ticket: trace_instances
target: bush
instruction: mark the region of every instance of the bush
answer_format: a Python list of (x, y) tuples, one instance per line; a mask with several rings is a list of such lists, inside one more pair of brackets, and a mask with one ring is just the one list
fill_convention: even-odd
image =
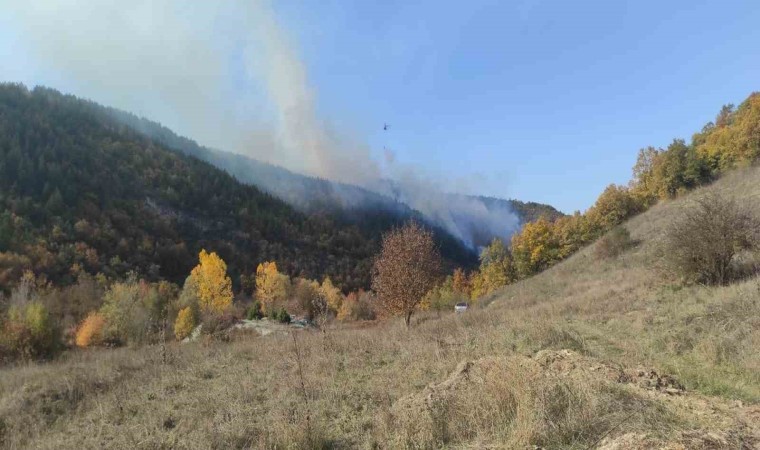
[(254, 303), (247, 309), (246, 314), (246, 320), (259, 320), (263, 317), (261, 311), (261, 305), (259, 301), (254, 301)]
[(282, 307), (277, 315), (276, 319), (281, 323), (290, 323), (291, 321), (291, 317), (287, 311), (283, 308)]
[(8, 312), (8, 316), (3, 325), (0, 335), (0, 346), (3, 350), (2, 352), (12, 359), (46, 359), (54, 356), (63, 348), (63, 344), (60, 331), (50, 316), (47, 308), (38, 301), (33, 301), (24, 305), (12, 306)]
[(357, 319), (362, 320), (375, 320), (377, 316), (375, 308), (377, 301), (375, 295), (370, 291), (364, 291), (359, 294), (359, 302), (357, 314)]
[(291, 317), (288, 313), (284, 308), (280, 308), (275, 310), (270, 311), (268, 316), (271, 320), (275, 320), (281, 323), (291, 323)]
[(229, 310), (221, 314), (206, 314), (202, 315), (201, 320), (203, 327), (203, 333), (209, 335), (216, 337), (225, 337), (227, 331), (236, 323), (238, 319), (231, 310)]
[(181, 309), (178, 314), (174, 324), (174, 333), (178, 341), (181, 340), (191, 335), (196, 325), (193, 311), (191, 307), (186, 307)]
[(10, 306), (7, 311), (0, 330), (0, 357), (11, 359), (44, 359), (53, 357), (64, 348), (60, 327), (53, 319), (48, 308), (41, 300), (38, 290), (44, 286), (44, 280), (39, 280), (30, 272), (26, 272), (10, 296)]
[(103, 315), (97, 312), (92, 312), (86, 317), (77, 329), (75, 340), (75, 344), (79, 347), (88, 347), (101, 344), (104, 339), (104, 331), (106, 323)]
[(594, 252), (597, 258), (604, 259), (616, 257), (635, 245), (635, 241), (633, 241), (628, 230), (622, 226), (617, 226), (601, 238), (597, 243)]
[(671, 272), (689, 282), (712, 284), (726, 284), (737, 277), (742, 271), (737, 262), (737, 256), (744, 251), (755, 251), (758, 246), (758, 221), (752, 213), (732, 199), (727, 199), (715, 194), (711, 194), (697, 200), (695, 205), (689, 209), (671, 225), (666, 235), (663, 256), (666, 268)]
[(159, 317), (151, 317), (151, 307), (156, 290), (146, 283), (131, 278), (125, 282), (113, 284), (104, 295), (104, 303), (100, 311), (104, 318), (106, 323), (104, 335), (106, 340), (115, 344), (121, 344), (138, 345), (144, 343), (149, 337), (149, 333)]

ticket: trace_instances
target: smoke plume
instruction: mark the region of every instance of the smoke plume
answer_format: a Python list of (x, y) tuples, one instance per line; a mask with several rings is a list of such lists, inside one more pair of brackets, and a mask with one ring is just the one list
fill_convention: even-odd
[[(281, 25), (271, 3), (266, 0), (231, 2), (202, 2), (135, 0), (127, 8), (121, 0), (41, 0), (14, 3), (4, 7), (10, 14), (8, 22), (30, 60), (19, 69), (27, 84), (44, 84), (161, 121), (165, 125), (204, 144), (247, 155), (297, 171), (335, 181), (354, 184), (385, 194), (409, 205), (472, 247), (486, 235), (506, 238), (518, 227), (518, 218), (507, 208), (489, 207), (476, 198), (452, 194), (442, 185), (397, 162), (391, 153), (381, 163), (372, 159), (369, 145), (320, 119), (316, 109), (316, 90), (310, 85), (307, 70), (292, 36)], [(0, 64), (20, 64), (6, 60)]]

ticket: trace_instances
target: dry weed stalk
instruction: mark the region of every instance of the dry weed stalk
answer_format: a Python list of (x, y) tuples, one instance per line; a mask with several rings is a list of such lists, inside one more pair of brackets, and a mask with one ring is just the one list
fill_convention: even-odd
[(302, 364), (302, 358), (295, 331), (291, 331), (291, 335), (293, 340), (294, 346), (293, 348), (296, 359), (301, 391), (306, 411), (306, 426), (307, 438), (310, 446), (312, 442), (311, 415), (308, 394), (306, 387)]

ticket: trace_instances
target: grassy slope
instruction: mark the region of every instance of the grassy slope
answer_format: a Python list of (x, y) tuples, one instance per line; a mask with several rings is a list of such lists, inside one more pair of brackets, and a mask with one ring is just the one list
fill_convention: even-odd
[[(300, 379), (292, 336), (244, 337), (227, 344), (171, 345), (169, 365), (161, 365), (157, 348), (74, 352), (58, 362), (6, 369), (0, 371), (0, 434), (6, 447), (218, 448), (331, 446), (340, 447), (523, 447), (534, 444), (550, 448), (588, 448), (606, 436), (648, 440), (639, 448), (654, 447), (657, 438), (699, 448), (693, 430), (730, 430), (714, 448), (740, 448), (747, 424), (760, 417), (760, 284), (756, 278), (726, 287), (679, 287), (656, 275), (657, 242), (665, 225), (689, 201), (689, 197), (659, 205), (625, 224), (640, 244), (615, 260), (597, 261), (590, 246), (545, 273), (511, 286), (482, 302), (489, 306), (460, 316), (420, 315), (418, 324), (409, 332), (395, 322), (332, 329), (325, 337), (318, 333), (297, 333), (304, 379)], [(544, 374), (532, 358), (541, 349), (571, 349), (578, 354), (579, 365), (594, 366), (593, 361), (626, 368), (646, 367), (673, 374), (687, 387), (687, 396), (670, 397), (632, 386), (575, 375), (573, 370), (558, 376)], [(733, 173), (706, 189), (718, 189), (760, 205), (760, 168)], [(462, 361), (477, 362), (463, 389), (456, 380), (425, 388), (444, 379)], [(417, 401), (425, 407), (400, 411), (397, 405)]]
[(625, 224), (638, 246), (617, 259), (598, 261), (593, 255), (593, 244), (565, 262), (536, 277), (510, 287), (498, 294), (493, 306), (497, 310), (509, 309), (531, 314), (547, 314), (578, 340), (579, 349), (594, 355), (628, 364), (641, 362), (660, 367), (682, 379), (689, 387), (703, 392), (760, 402), (760, 294), (760, 285), (756, 278), (725, 287), (682, 286), (663, 278), (657, 269), (659, 242), (667, 225), (695, 197), (709, 190), (717, 191), (753, 206), (760, 215), (760, 169), (754, 168), (731, 173), (711, 186), (695, 191), (685, 198), (660, 204)]

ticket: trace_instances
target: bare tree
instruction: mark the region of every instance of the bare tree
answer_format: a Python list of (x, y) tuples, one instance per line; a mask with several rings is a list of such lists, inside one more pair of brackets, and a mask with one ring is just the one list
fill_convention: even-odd
[(441, 257), (433, 239), (432, 233), (415, 222), (410, 222), (402, 227), (391, 231), (383, 236), (382, 249), (375, 262), (372, 283), (373, 289), (377, 292), (382, 308), (388, 313), (394, 315), (402, 315), (408, 328), (413, 313), (427, 292), (434, 287), (441, 273)]

